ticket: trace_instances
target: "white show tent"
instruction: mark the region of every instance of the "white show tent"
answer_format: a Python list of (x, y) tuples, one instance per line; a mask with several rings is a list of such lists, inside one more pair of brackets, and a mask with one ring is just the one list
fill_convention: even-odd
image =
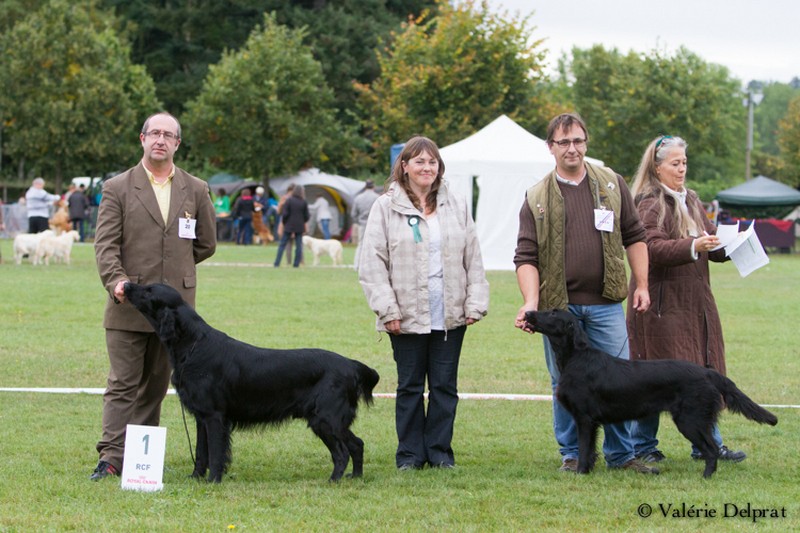
[[(472, 206), (472, 179), (476, 176), (479, 193), (475, 216), (478, 236), (485, 268), (489, 270), (515, 270), (513, 261), (519, 222), (519, 212), (524, 200), (526, 190), (555, 168), (555, 161), (545, 141), (530, 133), (507, 116), (503, 115), (472, 135), (440, 150), (445, 166), (445, 177), (452, 189), (468, 199), (468, 205)], [(602, 161), (586, 157), (587, 161), (602, 166)]]

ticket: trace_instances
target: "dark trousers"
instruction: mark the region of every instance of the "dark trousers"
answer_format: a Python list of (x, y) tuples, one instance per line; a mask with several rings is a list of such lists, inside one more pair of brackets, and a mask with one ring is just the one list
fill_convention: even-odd
[(28, 218), (29, 226), (28, 233), (39, 233), (48, 229), (49, 229), (49, 219), (46, 217), (37, 216), (33, 216)]
[(122, 470), (126, 429), (127, 424), (158, 426), (160, 421), (161, 405), (168, 388), (171, 371), (169, 364), (167, 351), (155, 333), (126, 331), (106, 329), (106, 337), (110, 366), (106, 390), (103, 396), (102, 438), (97, 444), (96, 448), (99, 453), (99, 459), (108, 462), (120, 471)]
[(84, 242), (85, 234), (84, 219), (76, 219), (71, 220), (72, 225), (74, 230), (79, 231), (80, 242)]
[[(434, 466), (455, 464), (451, 444), (458, 400), (457, 387), (457, 375), (460, 353), (466, 329), (466, 325), (447, 332), (435, 330), (429, 334), (412, 334), (390, 335), (398, 374), (398, 382), (396, 404), (396, 428), (398, 439), (395, 464), (399, 467), (408, 464), (420, 467), (427, 463)], [(424, 405), (424, 393), (427, 377), (429, 391), (427, 414)]]
[[(293, 266), (298, 267), (302, 260), (302, 249), (303, 245), (302, 240), (302, 233), (290, 233), (284, 230), (284, 232), (281, 238), (276, 259), (274, 265), (274, 266), (279, 268), (283, 254), (289, 243), (290, 238), (293, 238), (295, 242), (295, 254)], [(289, 244), (289, 250), (287, 253), (288, 256), (292, 248)]]

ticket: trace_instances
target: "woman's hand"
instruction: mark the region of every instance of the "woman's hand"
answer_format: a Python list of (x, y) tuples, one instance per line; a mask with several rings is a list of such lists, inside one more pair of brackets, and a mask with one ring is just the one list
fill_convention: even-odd
[(696, 253), (704, 252), (708, 252), (714, 249), (720, 244), (719, 239), (716, 235), (705, 235), (695, 239), (694, 244)]
[(400, 320), (392, 320), (384, 324), (386, 329), (388, 333), (395, 335), (400, 334), (400, 327), (401, 323)]

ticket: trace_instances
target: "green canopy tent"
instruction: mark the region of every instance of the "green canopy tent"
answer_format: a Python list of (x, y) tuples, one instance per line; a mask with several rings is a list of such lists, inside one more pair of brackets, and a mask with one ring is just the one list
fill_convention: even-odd
[(800, 204), (800, 191), (789, 186), (766, 177), (760, 175), (742, 184), (719, 192), (716, 197), (722, 206), (740, 207), (783, 207), (792, 208)]
[[(796, 206), (800, 205), (800, 191), (764, 176), (758, 176), (742, 184), (718, 193), (716, 197), (723, 209), (730, 210), (733, 215), (741, 218), (754, 220), (756, 232), (764, 247), (779, 248), (786, 252), (795, 246), (795, 238), (793, 227), (793, 222), (778, 219), (784, 216)], [(720, 221), (725, 220), (721, 216)]]

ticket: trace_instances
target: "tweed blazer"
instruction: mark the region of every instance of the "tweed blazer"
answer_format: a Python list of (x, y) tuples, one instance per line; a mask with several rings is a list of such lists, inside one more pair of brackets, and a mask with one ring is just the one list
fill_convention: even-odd
[[(174, 287), (189, 304), (195, 306), (196, 265), (214, 254), (216, 246), (216, 227), (215, 214), (207, 183), (176, 167), (171, 186), (171, 195), (168, 218), (165, 224), (150, 182), (141, 161), (137, 166), (108, 180), (104, 185), (98, 213), (95, 241), (96, 262), (101, 281), (109, 295), (106, 305), (103, 324), (104, 328), (131, 331), (152, 331), (151, 327), (140, 313), (127, 302), (119, 304), (112, 293), (119, 280), (129, 280), (140, 284), (164, 283)], [(179, 238), (179, 219), (188, 215), (196, 220), (195, 239)]]

